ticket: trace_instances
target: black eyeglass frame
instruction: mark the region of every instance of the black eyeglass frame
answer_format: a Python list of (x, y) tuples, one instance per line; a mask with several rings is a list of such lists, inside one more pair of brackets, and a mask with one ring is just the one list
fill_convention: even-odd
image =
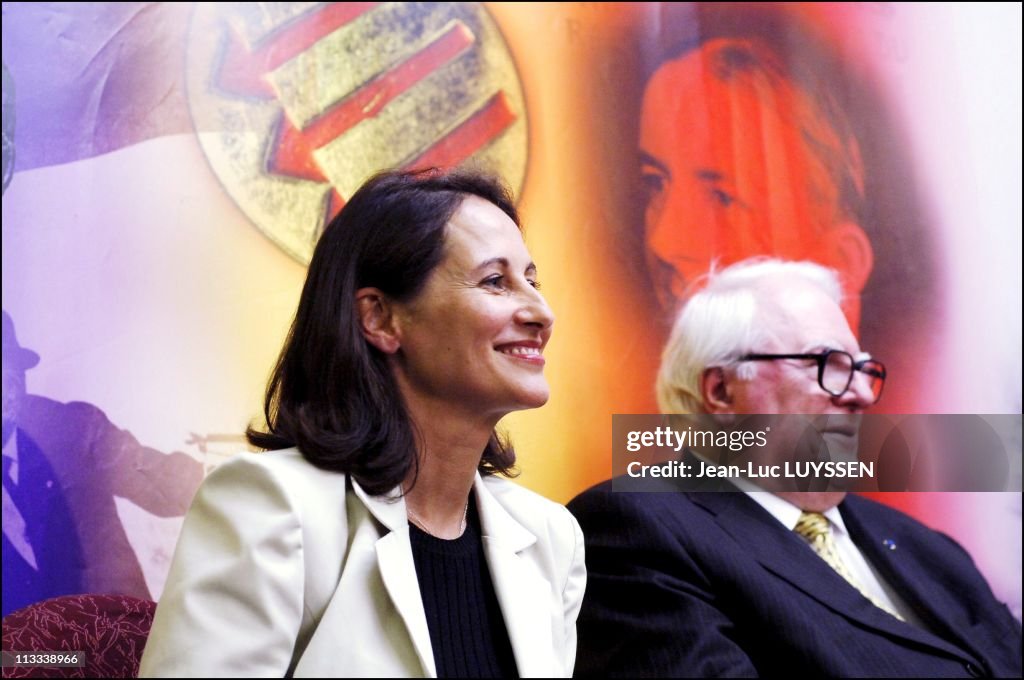
[[(813, 360), (817, 362), (818, 368), (818, 384), (825, 392), (834, 397), (840, 397), (848, 391), (852, 383), (854, 372), (859, 371), (879, 380), (881, 385), (872, 403), (877, 403), (882, 395), (887, 375), (886, 369), (883, 363), (870, 357), (856, 362), (850, 353), (843, 350), (828, 349), (817, 353), (772, 354), (758, 353), (751, 353), (740, 357), (739, 361), (767, 361), (792, 359), (799, 360)], [(849, 358), (851, 369), (844, 389), (838, 392), (830, 390), (824, 385), (824, 373), (829, 357), (835, 354), (843, 354)]]

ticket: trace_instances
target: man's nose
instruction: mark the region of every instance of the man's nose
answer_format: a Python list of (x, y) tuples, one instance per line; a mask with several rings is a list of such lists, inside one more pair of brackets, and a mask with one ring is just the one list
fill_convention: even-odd
[(875, 399), (874, 393), (872, 389), (872, 378), (860, 370), (854, 370), (850, 384), (848, 388), (837, 400), (842, 405), (860, 410), (864, 410), (874, 403)]

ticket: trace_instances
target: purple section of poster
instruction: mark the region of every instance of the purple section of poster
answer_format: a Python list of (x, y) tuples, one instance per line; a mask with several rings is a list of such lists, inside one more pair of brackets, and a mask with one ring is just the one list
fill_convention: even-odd
[(187, 20), (192, 8), (190, 3), (86, 3), (15, 2), (3, 4), (3, 62), (12, 76), (16, 94), (16, 171), (92, 157), (153, 137), (187, 131), (190, 125), (184, 92), (184, 55)]

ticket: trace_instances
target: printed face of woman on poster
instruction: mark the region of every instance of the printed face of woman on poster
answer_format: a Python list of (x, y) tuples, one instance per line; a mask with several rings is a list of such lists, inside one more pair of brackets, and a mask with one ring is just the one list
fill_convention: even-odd
[(645, 197), (645, 238), (649, 267), (663, 303), (673, 307), (689, 286), (715, 262), (722, 266), (760, 254), (795, 260), (810, 260), (839, 270), (846, 298), (843, 309), (855, 331), (859, 320), (859, 297), (873, 266), (872, 246), (857, 220), (864, 187), (859, 147), (842, 113), (824, 90), (796, 80), (773, 51), (756, 39), (714, 38), (662, 63), (648, 81), (643, 98), (639, 146), (641, 179)]

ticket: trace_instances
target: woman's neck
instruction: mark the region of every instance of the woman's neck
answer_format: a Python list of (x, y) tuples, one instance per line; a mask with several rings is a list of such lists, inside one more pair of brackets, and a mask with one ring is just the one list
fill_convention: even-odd
[(494, 423), (487, 420), (470, 421), (449, 411), (412, 407), (409, 412), (417, 432), (418, 452), (418, 469), (414, 468), (403, 485), (406, 505), (411, 519), (429, 533), (441, 538), (455, 538), (462, 534), (468, 501), (482, 454), (494, 429)]

